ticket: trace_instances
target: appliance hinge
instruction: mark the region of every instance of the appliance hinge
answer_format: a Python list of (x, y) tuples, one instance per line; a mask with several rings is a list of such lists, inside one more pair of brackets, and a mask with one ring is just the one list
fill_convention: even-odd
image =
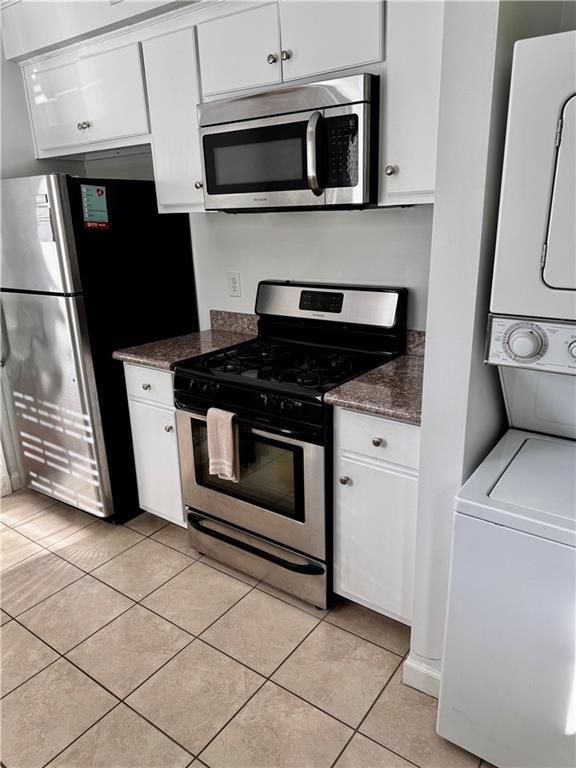
[(555, 146), (558, 147), (560, 146), (563, 127), (563, 119), (564, 118), (560, 117), (557, 124), (555, 143)]
[(541, 260), (540, 264), (541, 270), (543, 270), (546, 262), (547, 250), (547, 243), (546, 241), (543, 245), (542, 249)]

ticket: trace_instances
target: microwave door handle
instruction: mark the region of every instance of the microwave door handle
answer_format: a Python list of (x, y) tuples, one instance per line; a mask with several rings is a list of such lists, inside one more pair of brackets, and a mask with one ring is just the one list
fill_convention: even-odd
[(307, 177), (310, 190), (315, 195), (320, 197), (324, 191), (320, 188), (317, 173), (317, 150), (316, 145), (318, 121), (322, 118), (322, 113), (318, 111), (314, 111), (310, 116), (307, 123), (306, 134)]

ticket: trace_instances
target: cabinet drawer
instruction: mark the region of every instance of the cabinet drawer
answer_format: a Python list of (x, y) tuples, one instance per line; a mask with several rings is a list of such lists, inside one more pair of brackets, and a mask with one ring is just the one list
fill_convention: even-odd
[(334, 436), (336, 452), (350, 452), (415, 469), (419, 467), (420, 430), (418, 426), (406, 424), (344, 409), (335, 408)]
[(87, 53), (81, 49), (77, 53), (53, 57), (25, 68), (25, 78), (38, 152), (48, 151), (147, 134), (149, 129), (139, 44), (135, 43), (116, 49)]
[(153, 402), (167, 406), (174, 407), (173, 384), (173, 374), (169, 371), (163, 371), (151, 368), (129, 364), (124, 365), (125, 374), (128, 397)]

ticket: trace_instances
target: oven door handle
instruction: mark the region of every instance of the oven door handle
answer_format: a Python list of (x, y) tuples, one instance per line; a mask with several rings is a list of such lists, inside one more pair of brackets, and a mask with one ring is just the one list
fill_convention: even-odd
[(312, 563), (304, 564), (297, 564), (276, 556), (250, 544), (238, 540), (225, 534), (202, 525), (202, 518), (194, 513), (188, 513), (188, 521), (191, 526), (203, 534), (210, 536), (230, 545), (266, 560), (286, 569), (300, 574), (311, 575), (323, 575), (324, 569), (320, 566)]
[[(271, 435), (277, 437), (284, 437), (305, 442), (315, 442), (314, 438), (322, 429), (322, 427), (314, 428), (310, 430), (297, 430), (265, 424), (261, 424), (253, 420), (234, 415), (234, 423), (252, 430), (256, 435), (265, 436)], [(178, 411), (185, 413), (188, 417), (197, 421), (206, 421), (206, 415), (198, 411), (192, 410), (186, 407), (184, 403), (175, 398), (175, 404)]]
[(318, 177), (317, 146), (317, 127), (319, 122), (322, 117), (322, 113), (318, 111), (314, 111), (310, 116), (307, 123), (306, 132), (306, 147), (307, 169), (307, 176), (309, 187), (314, 195), (319, 196), (323, 195), (323, 189), (320, 187)]

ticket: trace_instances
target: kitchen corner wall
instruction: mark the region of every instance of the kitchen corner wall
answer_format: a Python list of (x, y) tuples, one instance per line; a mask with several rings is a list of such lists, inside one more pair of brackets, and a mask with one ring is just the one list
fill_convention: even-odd
[[(209, 328), (209, 310), (215, 309), (253, 313), (257, 284), (260, 279), (292, 279), (325, 282), (404, 286), (410, 289), (408, 316), (408, 326), (414, 329), (425, 330), (432, 221), (432, 205), (358, 211), (290, 212), (259, 214), (192, 214), (190, 218), (201, 329)], [(233, 298), (228, 295), (227, 271), (238, 271), (241, 275), (241, 297)]]

